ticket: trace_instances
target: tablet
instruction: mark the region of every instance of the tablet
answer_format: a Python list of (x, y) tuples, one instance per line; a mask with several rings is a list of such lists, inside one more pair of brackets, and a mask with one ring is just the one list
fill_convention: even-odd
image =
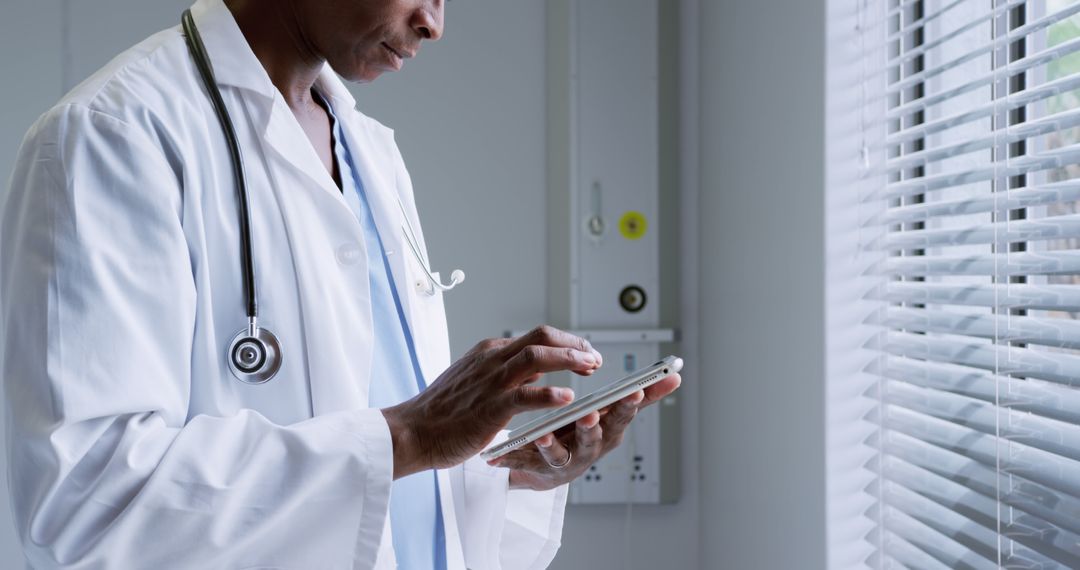
[(636, 371), (562, 407), (551, 411), (511, 431), (506, 440), (489, 448), (481, 453), (481, 458), (487, 461), (497, 458), (532, 442), (541, 437), (582, 418), (594, 411), (600, 410), (681, 370), (684, 362), (680, 357), (669, 356), (649, 366)]

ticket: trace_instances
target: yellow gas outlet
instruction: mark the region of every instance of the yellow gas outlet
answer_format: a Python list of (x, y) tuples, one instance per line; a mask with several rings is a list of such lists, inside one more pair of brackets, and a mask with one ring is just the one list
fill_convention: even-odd
[(647, 227), (647, 221), (644, 215), (636, 211), (628, 211), (620, 218), (619, 227), (621, 235), (625, 238), (631, 240), (636, 240), (642, 237), (646, 233)]

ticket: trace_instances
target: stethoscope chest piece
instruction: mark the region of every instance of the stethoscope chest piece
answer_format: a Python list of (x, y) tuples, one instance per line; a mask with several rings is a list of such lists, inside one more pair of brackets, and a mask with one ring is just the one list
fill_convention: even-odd
[(252, 335), (250, 329), (246, 327), (237, 333), (231, 342), (228, 351), (228, 362), (230, 369), (236, 378), (242, 382), (249, 384), (262, 384), (273, 378), (280, 369), (282, 361), (282, 353), (279, 341), (275, 335), (266, 328), (260, 328)]

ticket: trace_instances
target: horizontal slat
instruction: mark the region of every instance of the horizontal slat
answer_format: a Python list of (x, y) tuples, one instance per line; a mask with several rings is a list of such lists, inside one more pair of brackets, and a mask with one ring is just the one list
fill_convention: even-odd
[(940, 229), (909, 230), (889, 232), (866, 245), (867, 250), (892, 251), (979, 244), (1003, 244), (1024, 241), (1036, 241), (1080, 237), (1080, 214), (1067, 214), (1063, 215), (1031, 219), (1013, 220)]
[(1080, 321), (1061, 318), (962, 313), (939, 310), (898, 307), (889, 307), (881, 314), (872, 316), (868, 323), (911, 332), (933, 332), (993, 339), (1002, 342), (1011, 342), (1070, 348), (1080, 348)]
[(1004, 408), (999, 408), (991, 403), (948, 392), (924, 388), (896, 380), (889, 380), (886, 384), (886, 397), (890, 405), (894, 405), (955, 424), (970, 428), (1011, 443), (1021, 443), (1025, 446), (1075, 462), (1080, 471), (1080, 426)]
[(987, 307), (1002, 309), (1053, 310), (1060, 311), (1080, 311), (1080, 285), (995, 284), (965, 285), (941, 283), (892, 281), (881, 288), (873, 290), (867, 295), (868, 299), (900, 303), (953, 305)]
[(976, 77), (960, 85), (948, 88), (942, 91), (926, 95), (890, 109), (884, 117), (888, 120), (895, 120), (970, 92), (979, 88), (989, 86), (999, 81), (1047, 64), (1080, 50), (1080, 38), (1075, 38), (1047, 48), (1035, 53), (1009, 63), (1008, 67), (1000, 67), (988, 74)]
[(899, 568), (905, 570), (911, 569), (928, 570), (953, 570), (952, 568), (906, 540), (894, 532), (876, 528), (866, 540), (876, 544), (879, 540), (878, 535), (885, 555), (885, 563), (896, 561), (897, 566), (886, 566), (886, 568)]
[(911, 196), (945, 188), (1021, 175), (1039, 171), (1058, 169), (1080, 162), (1080, 143), (1013, 158), (1006, 162), (996, 162), (969, 169), (952, 171), (903, 181), (887, 185), (883, 191), (871, 193), (866, 201), (877, 201), (894, 199)]
[(969, 512), (963, 515), (908, 488), (896, 481), (898, 473), (887, 473), (882, 488), (882, 501), (912, 517), (937, 532), (964, 546), (983, 559), (972, 563), (983, 565), (989, 564), (988, 568), (996, 568), (990, 561), (995, 560), (997, 537), (995, 518), (991, 515), (985, 526), (968, 518)]
[(987, 530), (992, 530), (996, 535), (998, 501), (992, 495), (988, 496), (902, 459), (894, 455), (886, 455), (882, 460), (878, 471), (885, 480), (891, 482), (949, 509), (960, 513), (971, 522)]
[[(1014, 29), (987, 42), (955, 58), (936, 66), (929, 67), (890, 86), (887, 94), (892, 95), (900, 92), (982, 56), (989, 56), (998, 50), (1033, 33), (1041, 31), (1080, 12), (1080, 4), (1074, 4)], [(1005, 12), (1027, 2), (1024, 0), (1006, 2), (993, 11), (986, 11), (975, 19), (959, 27), (955, 30), (936, 37), (933, 41), (909, 50), (905, 50), (902, 55), (890, 61), (890, 67), (895, 67), (931, 50), (964, 33), (994, 19)], [(1008, 67), (1010, 71), (1014, 65), (1010, 63)]]
[(887, 161), (882, 167), (884, 173), (895, 174), (903, 170), (934, 163), (974, 152), (982, 151), (1068, 129), (1080, 125), (1080, 109), (1074, 109), (1042, 117), (1038, 119), (994, 130), (988, 130), (980, 136), (957, 142), (929, 148), (920, 151), (908, 153)]
[(906, 12), (913, 9), (915, 5), (916, 5), (923, 0), (897, 0), (896, 5), (891, 7), (885, 12), (884, 19), (889, 20), (896, 17), (904, 17)]
[(959, 256), (916, 256), (890, 257), (878, 264), (876, 274), (912, 277), (917, 276), (942, 276), (949, 275), (994, 276), (1000, 277), (1020, 275), (1055, 275), (1080, 273), (1080, 251), (1066, 250), (1065, 251), (1029, 252)]
[(927, 122), (914, 124), (902, 130), (889, 134), (877, 148), (892, 147), (919, 139), (978, 120), (989, 118), (995, 115), (1023, 107), (1080, 88), (1080, 75), (1068, 75), (1039, 85), (1033, 85), (1022, 91), (1011, 93), (973, 108), (968, 108), (954, 114)]
[(980, 342), (899, 332), (889, 332), (882, 335), (883, 339), (870, 341), (870, 348), (876, 347), (885, 353), (915, 359), (957, 364), (995, 371), (999, 374), (1009, 374), (1040, 379), (1072, 387), (1080, 386), (1080, 357), (1074, 355)]
[(1075, 555), (1076, 545), (1080, 545), (1080, 536), (1065, 528), (1023, 511), (1014, 510), (1005, 520), (998, 521), (998, 502), (995, 495), (987, 496), (895, 457), (886, 457), (881, 470), (889, 483), (885, 487), (885, 499), (919, 520), (947, 534), (950, 529), (957, 529), (959, 536), (951, 536), (983, 556), (992, 556), (996, 549), (998, 532), (1047, 555), (1037, 555), (1038, 564), (1073, 563), (1080, 562)]
[(871, 364), (867, 371), (885, 378), (904, 381), (922, 387), (951, 392), (997, 404), (1002, 407), (1080, 425), (1080, 390), (1050, 382), (1033, 379), (1017, 379), (959, 365), (923, 361), (901, 357), (892, 356)]
[(986, 192), (981, 195), (966, 199), (915, 204), (887, 209), (880, 214), (868, 220), (863, 226), (873, 226), (926, 220), (932, 217), (954, 216), (993, 212), (1005, 213), (1009, 210), (1044, 205), (1080, 201), (1080, 180), (1073, 179), (1036, 186), (999, 192)]
[(1059, 527), (1025, 514), (1019, 513), (1014, 513), (1009, 517), (1003, 518), (1002, 527), (1002, 534), (1018, 542), (1025, 544), (1041, 554), (1053, 559), (1068, 568), (1080, 568), (1080, 537)]
[(1080, 533), (1080, 499), (1066, 492), (1050, 488), (1014, 474), (1009, 476), (1009, 485), (1001, 486), (995, 463), (987, 464), (896, 431), (889, 431), (885, 435), (883, 464), (891, 459), (906, 462), (944, 480), (989, 498), (998, 497), (1003, 504), (1076, 533)]
[[(906, 23), (897, 30), (891, 32), (888, 38), (890, 40), (894, 40), (899, 37), (913, 32), (936, 20), (961, 5), (969, 2), (972, 0), (953, 0), (928, 13), (924, 12), (923, 16)], [(886, 20), (896, 17), (901, 17), (912, 10), (921, 0), (914, 0), (907, 2), (903, 2), (898, 6), (891, 8), (886, 15)]]
[(1074, 570), (1075, 568), (1062, 563), (1050, 564), (1039, 563), (1042, 555), (1015, 541), (1004, 537), (1001, 548), (1001, 568), (1007, 570)]
[(950, 567), (977, 570), (995, 570), (997, 566), (968, 549), (962, 544), (902, 511), (888, 504), (882, 506), (884, 526), (919, 548)]
[[(916, 58), (942, 46), (952, 40), (993, 21), (1007, 11), (1025, 3), (1025, 0), (1010, 0), (993, 10), (981, 10), (976, 17), (959, 25), (951, 30), (935, 34), (932, 40), (926, 41), (921, 45), (903, 49), (897, 57), (891, 59), (888, 65), (893, 68), (912, 61)], [(1045, 28), (1062, 19), (1067, 18), (1070, 14), (1071, 6), (1024, 25), (1016, 28), (982, 45), (979, 49), (988, 49), (986, 53)]]
[[(917, 436), (904, 438), (910, 443), (906, 447), (914, 449), (917, 457), (948, 478), (970, 487), (974, 481), (984, 488), (980, 491), (992, 497), (997, 495), (1004, 504), (1012, 506), (1020, 504), (1036, 512), (1043, 511), (1066, 522), (1075, 522), (1075, 501), (1066, 493), (1045, 485), (1031, 485), (1023, 472), (1033, 472), (1034, 476), (1055, 480), (1058, 485), (1069, 485), (1068, 476), (1060, 476), (1063, 470), (1074, 474), (1075, 470), (1064, 469), (1060, 464), (1042, 462), (1036, 467), (1018, 465), (1017, 458), (1031, 455), (1028, 450), (1020, 451), (1010, 447), (1000, 448), (1005, 455), (999, 454), (991, 436), (975, 433), (958, 426), (950, 426), (956, 433), (931, 434), (927, 430), (917, 426), (905, 428), (915, 432)], [(1068, 540), (1059, 542), (1067, 526), (1049, 522), (1049, 518), (1037, 516), (1024, 511), (1027, 517), (1013, 511), (1003, 527), (1003, 534), (1030, 544), (1055, 559), (1069, 563), (1077, 561), (1076, 545)], [(971, 470), (930, 453), (920, 457), (920, 450), (940, 450), (941, 442), (934, 439), (944, 440), (944, 446), (964, 455), (979, 455), (984, 465), (980, 467), (985, 474), (984, 481), (978, 482), (970, 478)], [(889, 432), (888, 450), (903, 453), (908, 452), (895, 445), (899, 433)], [(1074, 507), (1072, 511), (1061, 510), (1058, 498), (1063, 498)], [(999, 465), (1002, 478), (992, 469)], [(893, 421), (892, 429), (903, 423)], [(1040, 529), (1043, 533), (1034, 533), (1032, 529)], [(1007, 482), (1006, 486), (1000, 488), (1001, 482)]]
[(888, 429), (898, 431), (928, 443), (954, 451), (990, 466), (996, 465), (1002, 473), (1015, 475), (1074, 497), (1080, 496), (1080, 464), (1072, 460), (1016, 442), (1010, 442), (1007, 447), (1001, 446), (997, 437), (970, 428), (914, 411), (904, 407), (890, 404), (883, 407), (884, 418), (883, 425)]
[[(875, 527), (865, 538), (868, 543), (882, 545), (881, 568), (903, 570), (915, 568), (921, 570), (947, 568), (951, 570), (956, 567), (948, 566), (909, 542), (899, 535), (888, 529), (882, 530)], [(1038, 552), (1003, 535), (1001, 554), (1002, 568), (1032, 570), (1048, 570), (1052, 569), (1069, 570), (1068, 566), (1050, 559)]]

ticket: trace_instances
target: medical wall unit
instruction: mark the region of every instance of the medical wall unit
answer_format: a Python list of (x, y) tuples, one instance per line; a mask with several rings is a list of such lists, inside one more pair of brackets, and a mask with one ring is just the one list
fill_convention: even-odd
[[(596, 379), (565, 375), (549, 380), (573, 387), (578, 394), (588, 393), (597, 386), (660, 359), (675, 339), (673, 330), (660, 327), (661, 269), (659, 166), (658, 0), (554, 0), (547, 2), (548, 55), (548, 312), (549, 322), (588, 338), (605, 357), (605, 365)], [(621, 445), (571, 485), (570, 502), (580, 504), (671, 503), (679, 496), (678, 394), (641, 412)]]

